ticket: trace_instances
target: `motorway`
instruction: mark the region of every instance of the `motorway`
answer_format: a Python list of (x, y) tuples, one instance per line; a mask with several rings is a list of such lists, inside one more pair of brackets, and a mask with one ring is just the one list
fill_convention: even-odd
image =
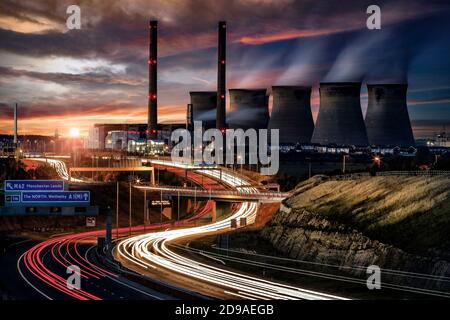
[[(211, 201), (207, 201), (205, 206), (195, 215), (183, 220), (147, 226), (144, 234), (143, 225), (131, 228), (135, 236), (128, 237), (129, 227), (113, 231), (121, 236), (114, 253), (117, 260), (132, 272), (142, 275), (149, 280), (141, 283), (136, 283), (136, 275), (128, 278), (101, 265), (95, 255), (97, 237), (104, 236), (104, 230), (57, 235), (41, 242), (21, 239), (9, 246), (0, 258), (2, 269), (0, 276), (0, 283), (7, 288), (7, 293), (16, 299), (85, 300), (125, 300), (154, 299), (163, 300), (180, 298), (179, 288), (183, 288), (183, 297), (192, 292), (191, 298), (200, 298), (199, 294), (224, 299), (345, 299), (342, 297), (275, 282), (240, 272), (237, 265), (234, 270), (225, 261), (288, 273), (293, 276), (304, 275), (342, 282), (365, 284), (359, 279), (279, 265), (277, 260), (282, 258), (265, 256), (261, 262), (257, 257), (244, 258), (218, 252), (199, 250), (189, 247), (190, 241), (209, 235), (224, 233), (231, 230), (231, 220), (245, 218), (248, 225), (254, 221), (259, 204), (251, 201), (244, 202), (227, 217), (215, 223), (190, 228), (194, 221), (203, 217), (211, 211), (212, 205)], [(205, 169), (164, 161), (153, 160), (151, 165), (183, 176), (208, 190), (219, 193), (249, 194), (248, 199), (258, 199), (259, 190), (249, 181), (233, 172)], [(81, 269), (81, 290), (68, 290), (66, 280), (68, 276), (66, 270), (69, 265), (78, 265)], [(385, 288), (409, 293), (448, 298), (448, 294), (411, 287), (385, 284)], [(67, 166), (60, 160), (36, 158), (32, 160), (49, 162), (63, 179), (68, 179)], [(406, 276), (422, 278), (427, 275), (409, 274)], [(382, 270), (388, 273), (395, 273), (395, 270)], [(225, 191), (224, 184), (233, 190)], [(156, 286), (151, 279), (158, 279)], [(84, 182), (78, 179), (71, 180), (77, 182)], [(165, 185), (159, 188), (172, 188)], [(273, 262), (267, 263), (269, 257)], [(405, 276), (403, 271), (399, 276)]]
[[(56, 237), (39, 243), (26, 250), (25, 243), (10, 249), (2, 258), (2, 265), (8, 272), (7, 276), (2, 275), (2, 281), (16, 299), (28, 299), (69, 300), (73, 299), (82, 300), (104, 300), (168, 299), (172, 297), (130, 281), (119, 275), (101, 268), (90, 262), (88, 256), (95, 247), (95, 242), (90, 241), (88, 234), (74, 234)], [(69, 275), (66, 272), (68, 265), (78, 265), (81, 270), (81, 290), (68, 289), (66, 280)], [(15, 262), (16, 267), (14, 274), (8, 266)]]
[[(150, 299), (175, 299), (179, 295), (175, 296), (145, 287), (98, 265), (97, 261), (93, 260), (97, 237), (104, 236), (104, 230), (57, 235), (49, 239), (30, 246), (31, 242), (27, 241), (11, 247), (1, 258), (2, 271), (5, 270), (0, 277), (1, 281), (8, 289), (16, 299), (35, 299), (64, 300), (68, 299), (85, 300), (127, 300)], [(196, 214), (183, 220), (145, 226), (145, 231), (178, 227), (189, 225), (208, 214), (212, 207), (211, 201), (207, 201), (204, 207), (199, 210)], [(81, 271), (81, 290), (68, 289), (66, 281), (68, 277), (67, 268), (72, 265), (79, 266)], [(56, 169), (61, 178), (68, 180), (67, 169), (63, 161), (57, 160), (36, 158), (35, 161), (47, 161)], [(128, 227), (113, 230), (113, 234), (127, 235), (129, 231)], [(137, 226), (132, 228), (132, 233), (140, 233), (144, 231), (144, 226)], [(82, 182), (78, 178), (76, 182)]]
[[(198, 227), (162, 231), (130, 237), (125, 240), (120, 241), (115, 252), (116, 258), (128, 268), (145, 275), (167, 279), (171, 279), (178, 284), (182, 284), (191, 289), (197, 288), (199, 292), (212, 295), (220, 298), (237, 299), (312, 299), (316, 300), (345, 299), (341, 297), (304, 289), (270, 281), (222, 268), (214, 267), (198, 261), (184, 257), (176, 253), (169, 248), (170, 244), (189, 240), (207, 235), (226, 232), (231, 230), (231, 220), (245, 218), (248, 225), (253, 223), (256, 217), (258, 204), (254, 202), (243, 202), (238, 210), (228, 217), (218, 222)], [(213, 177), (241, 192), (252, 193), (257, 193), (259, 189), (244, 186), (252, 184), (243, 178), (237, 177), (231, 173), (211, 170), (198, 170), (202, 174)], [(170, 163), (163, 161), (152, 161), (152, 164), (171, 166), (189, 169), (189, 165)]]
[[(103, 230), (60, 235), (36, 244), (20, 255), (21, 250), (8, 252), (5, 259), (11, 264), (11, 260), (17, 262), (16, 269), (22, 280), (40, 294), (41, 298), (62, 300), (69, 299), (86, 300), (121, 299), (125, 300), (150, 299), (175, 299), (176, 297), (156, 291), (133, 282), (118, 274), (100, 267), (93, 257), (97, 238), (106, 234)], [(145, 227), (146, 231), (173, 227), (191, 223), (209, 213), (211, 206), (209, 201), (197, 214), (184, 220), (150, 225)], [(81, 268), (81, 290), (72, 290), (67, 288), (66, 280), (68, 276), (67, 268), (73, 264)], [(121, 236), (127, 235), (130, 229), (126, 227), (112, 230), (114, 235), (118, 232)], [(132, 227), (132, 233), (139, 233), (145, 231), (143, 226)]]
[[(120, 241), (115, 251), (116, 259), (132, 271), (208, 296), (226, 299), (344, 299), (341, 297), (304, 289), (247, 275), (236, 271), (210, 265), (181, 255), (171, 250), (170, 245), (184, 242), (207, 235), (230, 231), (231, 220), (244, 218), (247, 224), (254, 223), (259, 203), (253, 202), (244, 202), (229, 216), (215, 223), (194, 227), (185, 227), (209, 212), (211, 205), (209, 201), (200, 213), (191, 218), (177, 222), (150, 226), (154, 230), (164, 230), (132, 236)], [(105, 234), (103, 230), (61, 235), (36, 244), (22, 254), (14, 249), (7, 257), (8, 261), (17, 258), (16, 269), (25, 284), (34, 289), (34, 297), (37, 293), (41, 298), (56, 299), (98, 300), (109, 299), (175, 299), (172, 295), (142, 286), (98, 265), (92, 258), (96, 238)], [(257, 188), (251, 186), (249, 181), (232, 173), (215, 170), (198, 170), (190, 175), (196, 176), (197, 184), (200, 180), (199, 175), (207, 177), (204, 187), (208, 184), (212, 188), (222, 189), (221, 185), (226, 185), (241, 193), (255, 194), (259, 192)], [(65, 271), (69, 265), (78, 265), (81, 270), (81, 290), (71, 290), (67, 288), (66, 280), (68, 276)], [(63, 179), (68, 179), (67, 168), (61, 160), (49, 160)], [(187, 165), (170, 163), (163, 161), (152, 161), (153, 165), (185, 170)], [(119, 232), (125, 235), (130, 229), (122, 227)], [(141, 232), (143, 227), (134, 227), (134, 232)], [(211, 178), (221, 181), (219, 185), (215, 184)]]

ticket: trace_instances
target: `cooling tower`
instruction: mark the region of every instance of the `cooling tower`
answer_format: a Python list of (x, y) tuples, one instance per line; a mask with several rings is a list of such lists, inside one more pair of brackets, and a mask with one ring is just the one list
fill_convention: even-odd
[(150, 37), (149, 48), (149, 58), (148, 62), (149, 68), (149, 81), (148, 104), (148, 136), (152, 138), (156, 138), (157, 126), (157, 21), (150, 21), (149, 26)]
[(368, 107), (365, 122), (370, 145), (385, 146), (401, 146), (405, 147), (414, 146), (414, 138), (408, 113), (406, 100), (407, 84), (368, 84)]
[(368, 145), (368, 141), (360, 103), (360, 91), (361, 83), (345, 82), (340, 83), (320, 83), (320, 107), (316, 124), (312, 138), (312, 143), (327, 145), (332, 144), (350, 146), (350, 145), (361, 146)]
[(214, 91), (208, 91), (200, 92), (190, 92), (190, 97), (192, 106), (193, 116), (194, 121), (202, 121), (204, 129), (214, 128), (216, 125), (216, 113), (217, 93)]
[(221, 20), (218, 24), (218, 71), (217, 90), (216, 107), (217, 105), (216, 116), (216, 129), (222, 129), (226, 128), (226, 100), (225, 102), (226, 94), (226, 22)]
[(269, 117), (268, 108), (268, 98), (266, 94), (266, 89), (229, 89), (230, 99), (230, 111), (227, 116), (228, 127), (234, 129), (241, 128), (245, 130), (250, 128), (259, 129), (266, 129), (268, 124)]
[(314, 128), (314, 124), (310, 105), (311, 87), (295, 86), (272, 86), (273, 103), (272, 112), (269, 122), (268, 129), (279, 129), (279, 139), (280, 144), (288, 144), (301, 143), (305, 144), (310, 143)]

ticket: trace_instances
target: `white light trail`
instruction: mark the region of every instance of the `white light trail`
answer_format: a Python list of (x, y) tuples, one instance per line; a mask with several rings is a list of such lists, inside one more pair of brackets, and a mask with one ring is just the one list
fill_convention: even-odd
[(60, 160), (51, 159), (45, 158), (30, 158), (30, 160), (37, 161), (39, 161), (47, 163), (55, 169), (60, 177), (65, 180), (69, 181), (69, 177), (70, 181), (77, 182), (84, 182), (83, 180), (77, 179), (72, 177), (70, 178), (68, 172), (67, 167), (64, 161)]
[[(170, 250), (168, 246), (171, 241), (180, 240), (187, 237), (197, 237), (202, 235), (226, 232), (230, 229), (232, 219), (246, 218), (248, 225), (255, 221), (258, 205), (254, 202), (243, 202), (240, 208), (228, 218), (209, 225), (151, 233), (132, 237), (120, 242), (116, 251), (117, 256), (132, 265), (147, 269), (163, 268), (192, 278), (198, 281), (202, 281), (224, 289), (223, 293), (231, 298), (239, 297), (251, 299), (310, 299), (317, 300), (340, 299), (344, 298), (274, 282), (212, 266), (182, 256)], [(199, 170), (200, 173), (213, 177), (242, 192), (257, 193), (257, 189), (253, 187), (245, 187), (245, 185), (251, 185), (247, 180), (230, 173), (217, 170)], [(158, 160), (151, 163), (185, 168), (197, 168), (189, 165)]]

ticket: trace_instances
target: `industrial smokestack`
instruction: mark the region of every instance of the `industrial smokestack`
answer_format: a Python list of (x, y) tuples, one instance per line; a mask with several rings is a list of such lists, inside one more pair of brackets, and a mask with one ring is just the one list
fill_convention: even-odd
[(190, 132), (192, 132), (193, 128), (193, 124), (194, 120), (193, 115), (193, 105), (191, 104), (187, 104), (187, 108), (186, 129)]
[(368, 141), (360, 103), (360, 91), (361, 83), (357, 82), (344, 82), (340, 83), (320, 83), (320, 107), (316, 124), (312, 138), (312, 143), (327, 145), (332, 144), (350, 146), (350, 145), (361, 146), (368, 145)]
[(266, 94), (266, 89), (229, 89), (230, 97), (230, 112), (228, 116), (228, 127), (234, 129), (241, 128), (245, 130), (250, 128), (259, 129), (266, 129), (268, 124), (269, 117), (268, 106), (268, 97)]
[(272, 113), (269, 122), (268, 129), (279, 129), (279, 139), (280, 144), (291, 144), (300, 143), (307, 144), (311, 142), (311, 138), (314, 130), (314, 124), (310, 105), (311, 87), (295, 86), (272, 86), (273, 102)]
[(216, 129), (225, 129), (226, 127), (226, 68), (226, 22), (221, 20), (218, 24), (218, 69), (217, 92), (217, 99), (216, 122)]
[(18, 107), (17, 102), (14, 107), (14, 138), (13, 142), (15, 147), (17, 146), (18, 142)]
[(202, 121), (204, 129), (214, 128), (216, 124), (216, 110), (217, 96), (217, 92), (213, 91), (196, 91), (194, 92), (190, 92), (191, 103), (193, 108), (193, 117), (194, 121)]
[(155, 138), (157, 135), (157, 25), (157, 21), (150, 21), (149, 26), (150, 37), (149, 48), (149, 58), (148, 62), (149, 68), (149, 81), (148, 104), (148, 138)]
[(365, 122), (370, 145), (385, 146), (401, 146), (405, 147), (414, 146), (414, 138), (408, 113), (406, 100), (407, 88), (407, 84), (368, 84), (368, 107)]

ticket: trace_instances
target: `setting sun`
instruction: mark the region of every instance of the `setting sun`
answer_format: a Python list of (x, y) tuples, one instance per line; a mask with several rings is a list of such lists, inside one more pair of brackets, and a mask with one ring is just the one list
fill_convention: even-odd
[(78, 137), (80, 133), (79, 129), (77, 128), (71, 128), (70, 131), (70, 136), (74, 137)]

